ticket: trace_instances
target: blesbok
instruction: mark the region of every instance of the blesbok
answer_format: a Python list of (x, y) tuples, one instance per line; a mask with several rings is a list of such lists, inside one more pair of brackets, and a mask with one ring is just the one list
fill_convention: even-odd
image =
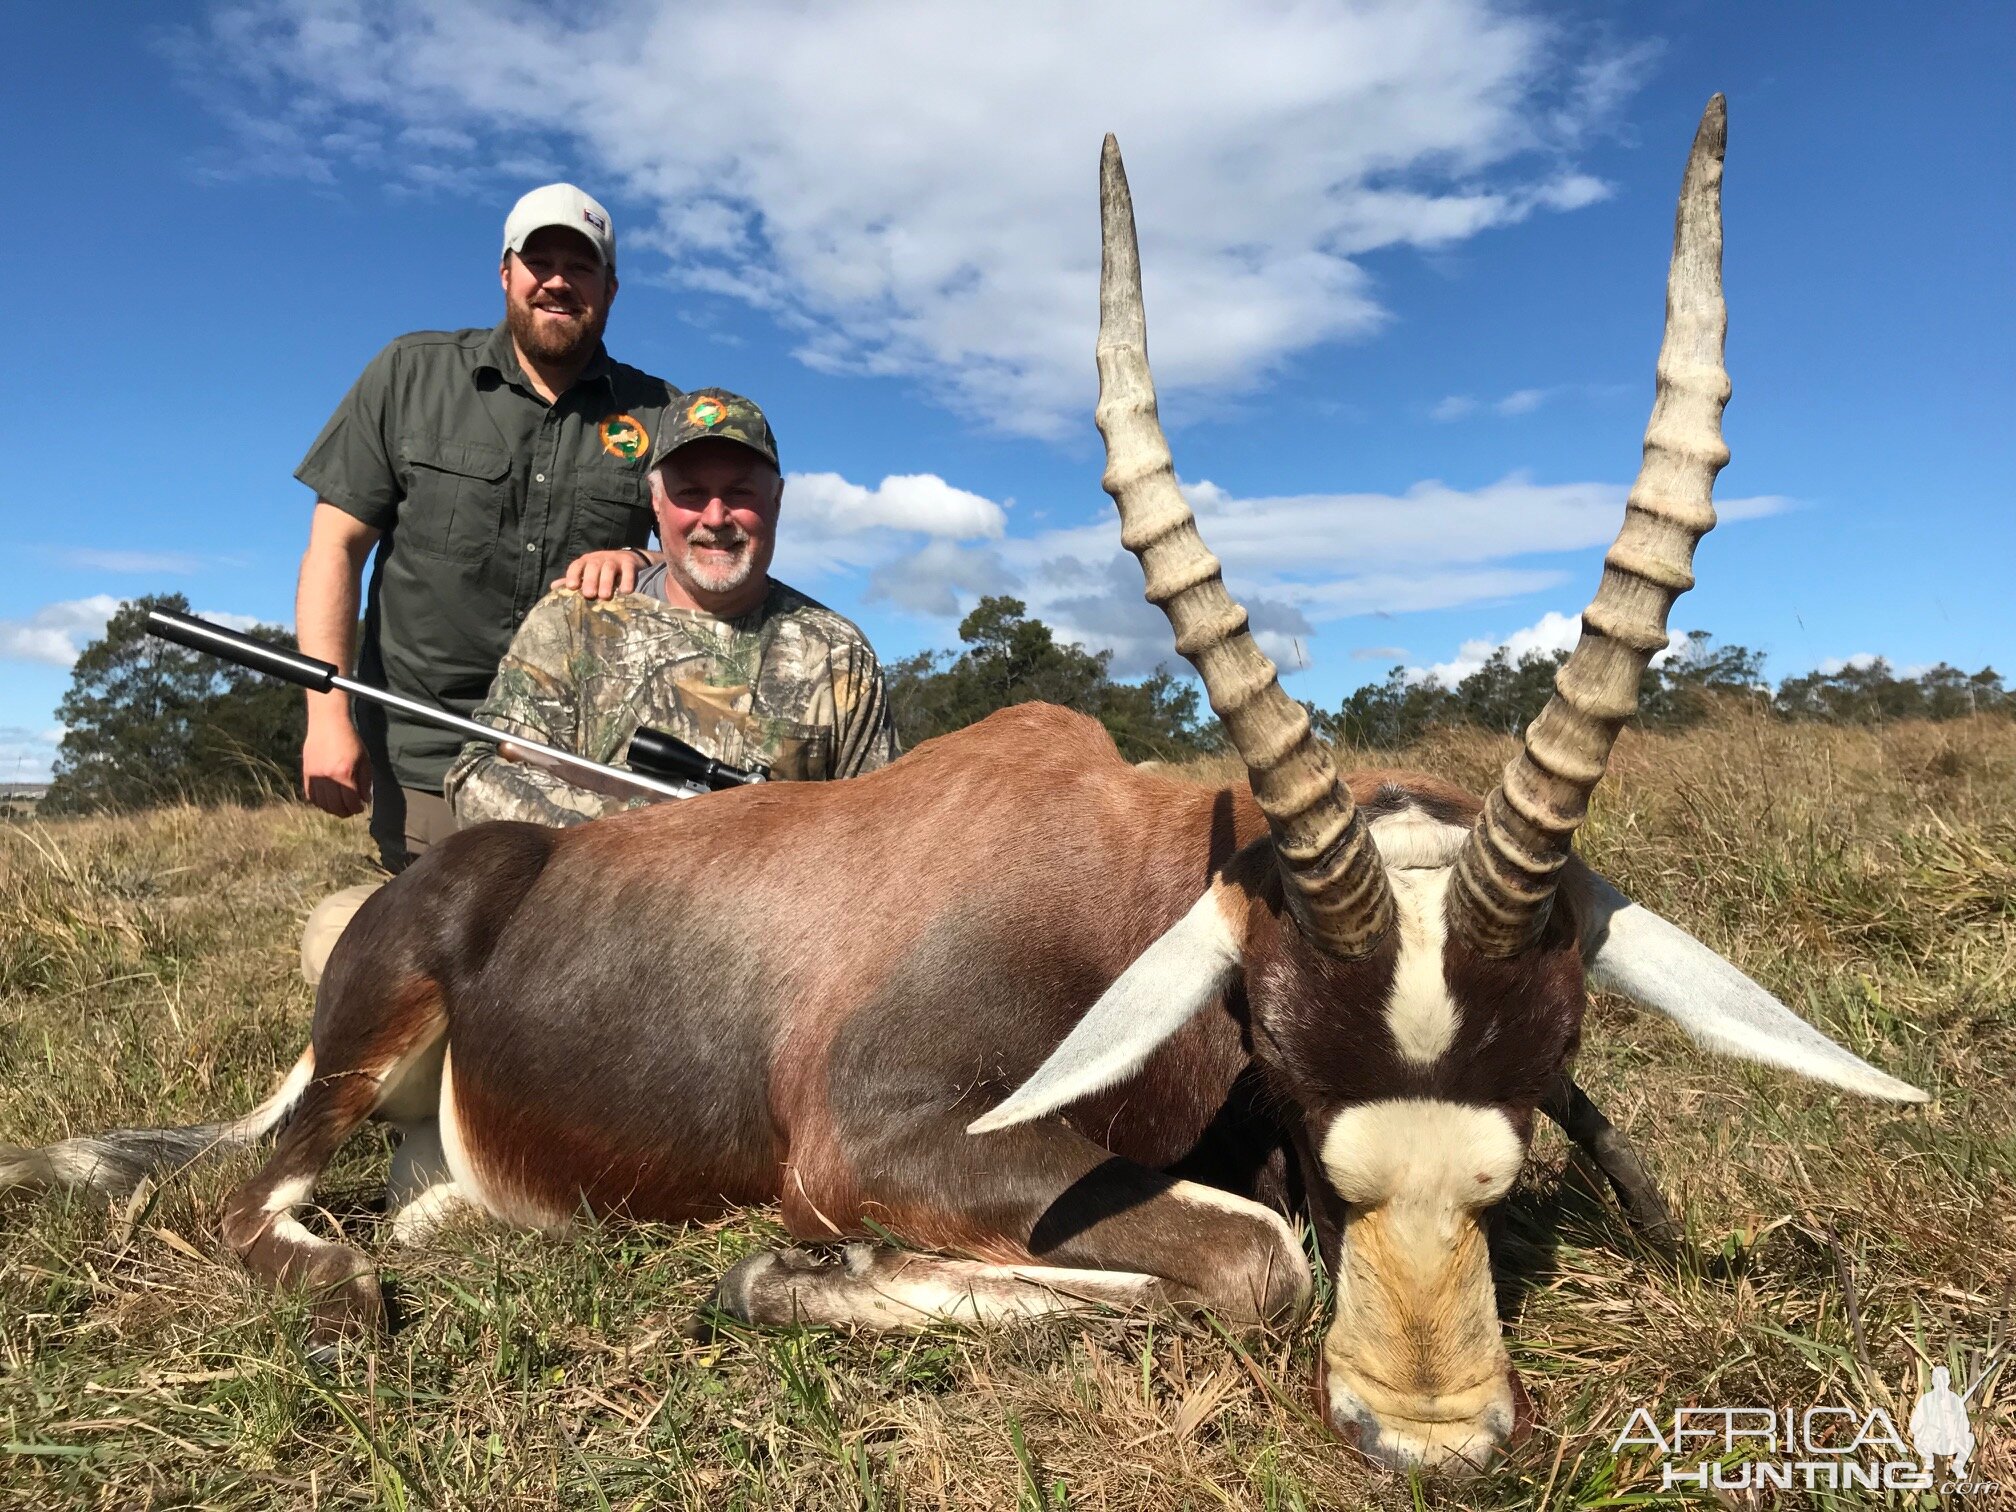
[(1251, 1322), (1294, 1318), (1311, 1296), (1311, 1269), (1287, 1215), (1307, 1215), (1336, 1288), (1318, 1388), (1331, 1425), (1388, 1465), (1479, 1466), (1514, 1432), (1518, 1394), (1496, 1311), (1483, 1217), (1515, 1181), (1538, 1108), (1564, 1083), (1592, 981), (1669, 1017), (1703, 1045), (1882, 1099), (1924, 1098), (1832, 1042), (1699, 942), (1624, 898), (1572, 857), (1570, 843), (1712, 515), (1710, 486), (1723, 461), (1719, 195), (1725, 118), (1719, 96), (1705, 114), (1683, 179), (1656, 396), (1641, 474), (1578, 646), (1498, 787), (1482, 802), (1429, 776), (1395, 771), (1339, 776), (1230, 599), (1176, 484), (1149, 374), (1131, 205), (1117, 147), (1104, 147), (1099, 421), (1123, 533), (1251, 777), (1218, 791), (1127, 765), (1094, 721), (1051, 706), (1012, 708), (856, 781), (739, 789), (558, 831), (505, 822), (458, 833), (369, 900), (328, 960), (308, 1048), (274, 1097), (233, 1125), (72, 1141), (0, 1162), (0, 1181), (79, 1180), (283, 1127), (270, 1161), (227, 1201), (224, 1241), (261, 1278), (316, 1290), (324, 1320), (377, 1320), (382, 1306), (372, 1259), (299, 1221), (326, 1161), (367, 1117), (399, 1124), (395, 1232), (465, 1203), (518, 1224), (563, 1225), (583, 1209), (677, 1222), (775, 1200), (792, 1235), (815, 1242), (887, 1230), (937, 1256), (876, 1244), (752, 1254), (719, 1282), (717, 1305), (751, 1323), (843, 1322), (873, 1327), (1175, 1304)]

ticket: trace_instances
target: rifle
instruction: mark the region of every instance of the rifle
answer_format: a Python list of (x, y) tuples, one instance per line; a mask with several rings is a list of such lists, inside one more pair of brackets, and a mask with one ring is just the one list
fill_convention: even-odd
[(611, 786), (654, 799), (681, 799), (730, 787), (766, 781), (766, 774), (725, 765), (664, 731), (643, 727), (635, 732), (625, 754), (628, 768), (611, 766), (341, 675), (336, 666), (190, 615), (153, 608), (146, 617), (148, 634), (320, 693), (339, 690), (426, 723), (511, 748), (513, 756), (593, 791), (606, 792)]

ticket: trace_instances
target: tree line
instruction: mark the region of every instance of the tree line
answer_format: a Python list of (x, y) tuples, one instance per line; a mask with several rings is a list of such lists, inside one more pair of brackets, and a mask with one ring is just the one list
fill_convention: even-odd
[[(44, 812), (118, 811), (175, 801), (256, 802), (294, 794), (305, 716), (301, 694), (288, 685), (145, 635), (148, 609), (188, 610), (187, 598), (177, 594), (144, 597), (124, 604), (79, 658), (58, 714), (66, 728)], [(1137, 683), (1111, 674), (1110, 656), (1062, 641), (1018, 599), (986, 597), (957, 626), (961, 649), (919, 653), (886, 666), (887, 697), (905, 747), (962, 727), (1006, 706), (1042, 699), (1099, 718), (1128, 760), (1180, 761), (1222, 749), (1222, 731), (1202, 705), (1198, 683), (1165, 668)], [(1763, 654), (1692, 631), (1683, 648), (1644, 675), (1638, 723), (1669, 729), (1700, 721), (1720, 704), (1742, 703), (1784, 718), (1856, 724), (2016, 713), (2016, 699), (1991, 667), (1969, 675), (1945, 664), (1902, 677), (1883, 660), (1787, 678), (1774, 689), (1763, 678)], [(1341, 746), (1400, 748), (1439, 724), (1516, 732), (1543, 706), (1566, 653), (1526, 653), (1515, 660), (1502, 649), (1452, 686), (1394, 667), (1383, 680), (1355, 690), (1334, 711), (1309, 706), (1317, 732)], [(256, 626), (251, 633), (293, 648), (293, 637), (276, 626)]]
[[(1913, 719), (1946, 720), (1980, 714), (2016, 715), (2016, 699), (1991, 666), (1969, 675), (1944, 663), (1910, 676), (1901, 675), (1884, 659), (1786, 678), (1774, 690), (1764, 676), (1764, 654), (1739, 645), (1716, 645), (1708, 631), (1688, 631), (1683, 646), (1642, 676), (1636, 722), (1642, 727), (1673, 729), (1699, 722), (1718, 706), (1741, 705), (1789, 719), (1863, 725)], [(1313, 711), (1318, 730), (1335, 743), (1380, 748), (1402, 747), (1436, 726), (1471, 726), (1511, 733), (1522, 729), (1543, 707), (1568, 652), (1527, 652), (1515, 660), (1501, 647), (1484, 664), (1452, 685), (1394, 666), (1383, 681), (1356, 689), (1335, 712)]]

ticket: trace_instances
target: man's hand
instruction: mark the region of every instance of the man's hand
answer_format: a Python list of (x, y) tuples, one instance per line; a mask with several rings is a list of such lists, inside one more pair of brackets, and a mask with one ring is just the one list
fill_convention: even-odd
[(634, 591), (639, 571), (646, 561), (655, 562), (656, 557), (628, 549), (612, 549), (587, 553), (570, 564), (564, 576), (553, 581), (550, 586), (554, 589), (566, 588), (578, 591), (588, 600), (603, 600)]
[[(296, 600), (297, 643), (301, 652), (347, 672), (351, 666), (363, 565), (381, 534), (328, 501), (318, 500), (311, 522), (309, 543), (302, 560)], [(348, 695), (340, 691), (306, 694), (308, 726), (302, 752), (302, 789), (310, 804), (339, 817), (353, 816), (369, 804), (373, 772), (350, 718)]]
[(302, 751), (303, 792), (310, 804), (334, 816), (347, 818), (363, 811), (370, 803), (373, 775), (368, 756), (354, 728), (346, 720), (311, 723)]

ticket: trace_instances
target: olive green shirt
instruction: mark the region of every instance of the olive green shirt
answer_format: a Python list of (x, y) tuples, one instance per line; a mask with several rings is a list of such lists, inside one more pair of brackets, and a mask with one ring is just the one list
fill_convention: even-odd
[[(528, 383), (504, 327), (402, 335), (371, 361), (313, 445), (295, 475), (323, 500), (383, 532), (369, 585), (358, 677), (467, 716), (484, 697), (516, 628), (572, 559), (589, 550), (645, 545), (652, 523), (646, 474), (650, 427), (678, 390), (601, 352), (576, 382), (550, 405)], [(439, 791), (461, 736), (361, 705), (357, 717), (368, 746), (406, 787)]]

